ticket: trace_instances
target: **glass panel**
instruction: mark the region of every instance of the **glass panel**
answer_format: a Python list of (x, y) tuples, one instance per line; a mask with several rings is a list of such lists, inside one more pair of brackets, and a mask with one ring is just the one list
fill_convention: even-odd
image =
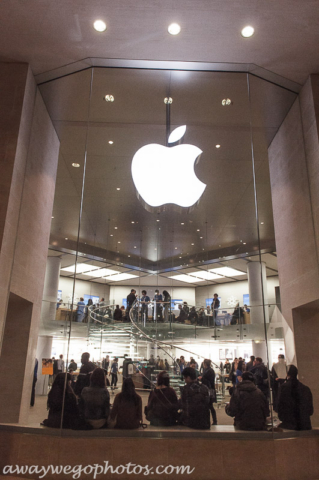
[[(285, 352), (284, 325), (278, 301), (278, 283), (267, 157), (267, 147), (293, 99), (293, 95), (283, 89), (242, 73), (168, 71), (96, 68), (42, 85), (42, 92), (61, 139), (61, 150), (50, 244), (52, 254), (61, 255), (60, 289), (64, 305), (59, 305), (60, 332), (52, 322), (42, 327), (53, 336), (54, 352), (64, 352), (70, 369), (72, 359), (77, 365), (74, 388), (80, 401), (82, 387), (90, 383), (88, 372), (98, 365), (106, 370), (112, 404), (126, 377), (131, 377), (146, 406), (150, 388), (156, 385), (158, 373), (163, 370), (169, 371), (171, 385), (179, 396), (184, 383), (181, 372), (193, 356), (200, 376), (205, 374), (203, 360), (209, 359), (215, 372), (216, 390), (215, 408), (218, 424), (233, 425), (233, 418), (225, 414), (225, 406), (230, 400), (230, 388), (242, 379), (234, 359), (248, 361), (251, 355), (262, 357), (267, 375), (278, 352)], [(132, 160), (138, 151), (153, 144), (161, 146), (161, 156), (173, 155), (164, 167), (154, 154), (139, 174), (143, 184), (177, 202), (195, 187), (196, 177), (207, 186), (194, 206), (186, 208), (169, 205), (150, 208), (142, 194), (138, 195), (131, 174)], [(189, 184), (181, 177), (186, 163), (176, 169), (174, 165), (176, 149), (189, 144), (201, 150), (200, 161), (194, 165), (195, 178)], [(167, 145), (169, 133), (185, 124), (186, 129), (180, 144)], [(254, 292), (251, 284), (260, 284), (265, 263), (264, 291)], [(282, 108), (267, 109), (270, 97), (271, 103), (282, 102)], [(137, 299), (130, 309), (130, 291)], [(84, 353), (89, 353), (91, 358), (81, 358)], [(79, 163), (81, 167), (71, 167), (72, 163)], [(58, 97), (62, 102), (52, 102)]]

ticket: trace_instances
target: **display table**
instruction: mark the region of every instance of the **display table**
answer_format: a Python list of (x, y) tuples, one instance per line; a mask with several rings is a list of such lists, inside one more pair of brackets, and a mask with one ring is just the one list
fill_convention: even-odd
[(56, 320), (58, 321), (65, 320), (63, 321), (68, 320), (70, 319), (71, 309), (63, 307), (61, 307), (57, 309), (56, 314)]

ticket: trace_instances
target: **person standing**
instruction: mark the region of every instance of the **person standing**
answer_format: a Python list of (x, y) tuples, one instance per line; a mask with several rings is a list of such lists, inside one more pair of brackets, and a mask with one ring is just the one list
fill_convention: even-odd
[(164, 321), (166, 324), (169, 320), (169, 314), (171, 301), (171, 297), (169, 293), (165, 290), (163, 292), (164, 311)]
[(256, 357), (252, 355), (251, 357), (250, 355), (250, 360), (251, 361), (247, 362), (246, 367), (246, 371), (251, 371), (252, 367), (253, 369), (255, 358)]
[(31, 396), (30, 405), (31, 406), (33, 407), (35, 402), (35, 389), (37, 381), (38, 365), (38, 361), (39, 360), (35, 359), (35, 365), (33, 373), (33, 380)]
[(59, 359), (57, 361), (57, 374), (65, 372), (64, 371), (64, 363), (63, 356), (62, 353), (59, 357)]
[(212, 414), (212, 417), (213, 421), (212, 425), (217, 425), (217, 416), (213, 404), (216, 400), (215, 379), (215, 372), (213, 368), (211, 366), (211, 360), (209, 359), (204, 359), (203, 364), (204, 369), (203, 374), (202, 376), (201, 376), (197, 378), (202, 381), (202, 383), (208, 387), (210, 393), (210, 397), (209, 408)]
[(162, 322), (163, 320), (163, 308), (162, 304), (163, 300), (162, 294), (160, 294), (158, 289), (156, 289), (155, 292), (154, 299), (155, 317), (155, 321), (159, 321)]
[(148, 320), (148, 306), (150, 302), (150, 298), (151, 297), (147, 296), (147, 291), (145, 290), (142, 291), (142, 296), (140, 300), (142, 304), (141, 311), (141, 316), (142, 322)]
[(112, 377), (111, 382), (111, 388), (112, 390), (116, 388), (117, 383), (118, 379), (118, 358), (114, 358), (113, 363), (112, 361), (110, 372)]
[(218, 310), (220, 306), (220, 303), (217, 292), (216, 294), (215, 292), (213, 299), (213, 303), (212, 301), (211, 307), (213, 314), (213, 326), (215, 326), (216, 325), (216, 321), (218, 313)]
[(102, 364), (102, 368), (107, 371), (108, 371), (109, 365), (110, 364), (109, 355), (107, 355), (104, 359), (103, 357)]
[(73, 360), (75, 359), (71, 359), (68, 369), (70, 370), (71, 369), (74, 373), (77, 369), (77, 363)]
[(282, 423), (278, 426), (286, 429), (295, 430), (310, 430), (312, 429), (310, 417), (313, 413), (313, 400), (310, 388), (302, 384), (297, 378), (298, 374), (298, 369), (292, 365), (288, 368), (287, 381), (279, 388), (278, 409), (278, 416)]
[(256, 357), (255, 361), (254, 362), (254, 367), (250, 370), (251, 372), (254, 376), (257, 387), (263, 392), (267, 399), (269, 395), (268, 369), (267, 371), (267, 369), (263, 362), (261, 357)]
[(79, 322), (83, 322), (83, 320), (85, 313), (84, 311), (85, 307), (84, 298), (82, 297), (80, 297), (80, 301), (77, 303), (76, 316), (76, 321)]
[(186, 384), (182, 389), (181, 400), (180, 398), (179, 405), (182, 410), (181, 419), (181, 423), (189, 428), (200, 429), (210, 429), (210, 413), (209, 409), (210, 401), (210, 396), (209, 391), (206, 385), (200, 384), (196, 378), (195, 368), (187, 367), (183, 371), (183, 376)]
[(134, 302), (135, 302), (136, 298), (136, 291), (135, 289), (131, 289), (131, 291), (129, 295), (127, 297), (127, 308), (126, 310), (127, 322), (130, 322), (130, 311)]
[(273, 382), (273, 403), (274, 409), (277, 413), (278, 411), (278, 401), (279, 389), (281, 385), (285, 382), (287, 375), (287, 368), (285, 360), (285, 356), (283, 354), (279, 354), (278, 357), (278, 362), (273, 364), (272, 371), (271, 371)]

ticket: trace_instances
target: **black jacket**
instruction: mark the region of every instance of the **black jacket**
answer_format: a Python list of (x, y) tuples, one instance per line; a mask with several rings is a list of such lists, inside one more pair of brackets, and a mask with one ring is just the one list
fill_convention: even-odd
[(313, 402), (311, 390), (306, 386), (297, 380), (288, 379), (279, 389), (278, 410), (278, 416), (282, 423), (283, 428), (295, 430), (311, 430), (311, 422), (310, 417), (313, 413)]
[(119, 309), (115, 309), (113, 314), (113, 318), (114, 320), (118, 320), (118, 321), (122, 319), (123, 316), (122, 311), (120, 308)]
[(174, 389), (170, 387), (164, 388), (156, 388), (150, 393), (147, 406), (145, 410), (146, 418), (150, 421), (151, 425), (160, 426), (171, 426), (176, 424), (178, 407), (178, 400)]
[(108, 418), (110, 411), (110, 396), (108, 391), (106, 387), (102, 388), (98, 387), (93, 387), (89, 386), (82, 389), (79, 405), (83, 413), (85, 419), (95, 420), (97, 419)]
[(190, 428), (199, 429), (210, 429), (210, 412), (209, 407), (210, 401), (209, 390), (205, 385), (201, 385), (196, 381), (183, 387), (180, 401), (180, 405), (182, 409), (181, 421), (183, 425), (185, 425)]
[(134, 293), (130, 293), (127, 297), (127, 307), (130, 308), (131, 308), (133, 304), (136, 299), (136, 295)]
[(215, 389), (215, 374), (214, 370), (210, 367), (209, 368), (204, 370), (204, 373), (202, 377), (202, 383), (208, 387), (210, 389)]
[(269, 392), (268, 371), (266, 367), (263, 363), (262, 363), (255, 365), (250, 371), (254, 376), (256, 386), (267, 396)]
[(242, 430), (263, 430), (266, 418), (269, 414), (269, 406), (265, 396), (256, 386), (253, 382), (247, 380), (240, 382), (234, 390), (229, 404), (226, 408), (226, 413), (235, 418), (235, 425), (239, 427)]

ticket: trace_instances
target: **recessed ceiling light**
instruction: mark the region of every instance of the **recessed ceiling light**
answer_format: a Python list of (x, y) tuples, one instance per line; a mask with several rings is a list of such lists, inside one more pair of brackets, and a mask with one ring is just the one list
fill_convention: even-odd
[(201, 239), (203, 239), (202, 235), (200, 238)]
[(154, 250), (157, 250), (157, 248), (154, 248)]
[(261, 222), (261, 225), (265, 224), (263, 223), (265, 222)]
[(112, 145), (114, 142), (110, 140), (108, 143)]
[(246, 245), (246, 242), (243, 242), (243, 245)]
[(184, 223), (181, 223), (181, 225), (184, 225)]
[(95, 30), (99, 32), (104, 32), (106, 29), (107, 28), (105, 22), (101, 20), (96, 20), (93, 25)]
[(155, 221), (160, 222), (160, 220), (158, 219)]
[(178, 247), (175, 247), (176, 250)]
[(76, 163), (72, 163), (72, 166), (76, 168), (80, 167), (80, 164)]
[(134, 250), (135, 249), (138, 247), (134, 246)]
[(116, 190), (119, 191), (120, 191), (120, 187), (117, 187)]
[(118, 229), (118, 227), (114, 227), (114, 229)]
[(222, 146), (218, 144), (216, 146), (217, 150), (218, 149)]
[(136, 222), (132, 221), (130, 222), (133, 224)]
[(118, 245), (119, 244), (122, 242), (118, 241)]
[(115, 100), (113, 95), (108, 94), (104, 96), (104, 100), (107, 102), (114, 102), (114, 100)]
[(110, 234), (111, 237), (113, 237), (113, 234)]
[(232, 103), (231, 99), (227, 98), (222, 100), (222, 105), (225, 106), (230, 106)]
[(54, 219), (54, 216), (51, 216), (52, 219)]
[(176, 24), (178, 23), (173, 23), (171, 24), (170, 24), (168, 28), (168, 32), (172, 35), (176, 35), (180, 33), (181, 29), (180, 25)]
[(194, 243), (191, 243), (192, 246), (194, 246)]
[(180, 256), (179, 258), (181, 259), (183, 257)]
[(65, 240), (68, 240), (67, 236), (66, 238), (65, 236)]
[(244, 27), (241, 31), (241, 35), (245, 38), (251, 37), (254, 33), (254, 28), (251, 26), (248, 26)]
[(130, 255), (127, 256), (130, 257)]

